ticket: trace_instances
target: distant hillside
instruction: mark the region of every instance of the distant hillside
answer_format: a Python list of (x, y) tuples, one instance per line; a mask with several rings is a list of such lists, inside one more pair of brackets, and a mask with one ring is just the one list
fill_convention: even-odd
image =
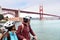
[[(60, 18), (56, 17), (45, 17), (42, 19), (47, 20), (59, 20)], [(33, 20), (40, 20), (40, 18), (30, 18)]]
[(39, 20), (39, 18), (30, 18), (33, 20)]

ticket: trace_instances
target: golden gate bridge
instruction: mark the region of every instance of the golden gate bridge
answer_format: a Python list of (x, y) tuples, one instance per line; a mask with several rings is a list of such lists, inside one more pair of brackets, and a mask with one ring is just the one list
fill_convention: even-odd
[[(39, 9), (39, 12), (35, 12), (27, 11), (20, 10), (20, 13), (32, 14), (35, 14), (40, 15), (40, 19), (41, 21), (44, 17), (44, 15), (48, 16), (57, 17), (59, 20), (60, 18), (60, 16), (51, 14), (44, 13), (43, 10), (43, 6), (41, 5)], [(5, 8), (2, 8), (3, 11), (11, 11), (15, 12), (15, 13), (15, 17), (18, 17), (19, 13), (18, 15), (18, 10)], [(11, 13), (7, 12), (9, 13), (5, 13), (2, 15), (10, 14), (14, 15), (13, 13)]]

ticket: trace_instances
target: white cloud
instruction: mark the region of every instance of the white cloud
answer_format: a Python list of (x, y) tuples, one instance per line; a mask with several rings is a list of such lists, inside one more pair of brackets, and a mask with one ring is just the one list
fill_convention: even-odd
[[(0, 5), (4, 7), (13, 7), (15, 8), (17, 6), (17, 9), (19, 5), (19, 7), (23, 6), (25, 9), (25, 6), (28, 7), (26, 6), (37, 5), (39, 4), (43, 1), (39, 0), (0, 0)], [(26, 2), (27, 5), (25, 5)], [(44, 1), (46, 0), (42, 0)], [(14, 7), (14, 6), (15, 6), (15, 7)]]
[[(22, 0), (0, 0), (0, 4), (2, 7), (11, 8), (15, 8), (16, 5), (19, 5), (17, 4), (22, 2)], [(18, 7), (17, 6), (17, 8), (18, 8)]]

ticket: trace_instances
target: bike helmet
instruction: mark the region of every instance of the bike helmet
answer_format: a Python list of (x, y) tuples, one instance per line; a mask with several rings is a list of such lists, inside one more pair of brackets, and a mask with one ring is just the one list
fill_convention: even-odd
[(23, 18), (30, 19), (33, 17), (27, 16), (26, 16)]
[(15, 23), (14, 21), (7, 21), (4, 25), (5, 28), (9, 30), (7, 31), (11, 31), (12, 27), (16, 24)]

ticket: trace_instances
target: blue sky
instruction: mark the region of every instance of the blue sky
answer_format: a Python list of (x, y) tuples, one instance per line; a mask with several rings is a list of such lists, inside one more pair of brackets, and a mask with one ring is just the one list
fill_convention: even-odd
[(44, 12), (44, 13), (48, 13), (53, 14), (60, 15), (60, 0), (0, 0), (0, 4), (2, 7), (9, 8), (18, 9), (23, 10), (32, 11), (39, 12), (39, 7), (43, 2)]

